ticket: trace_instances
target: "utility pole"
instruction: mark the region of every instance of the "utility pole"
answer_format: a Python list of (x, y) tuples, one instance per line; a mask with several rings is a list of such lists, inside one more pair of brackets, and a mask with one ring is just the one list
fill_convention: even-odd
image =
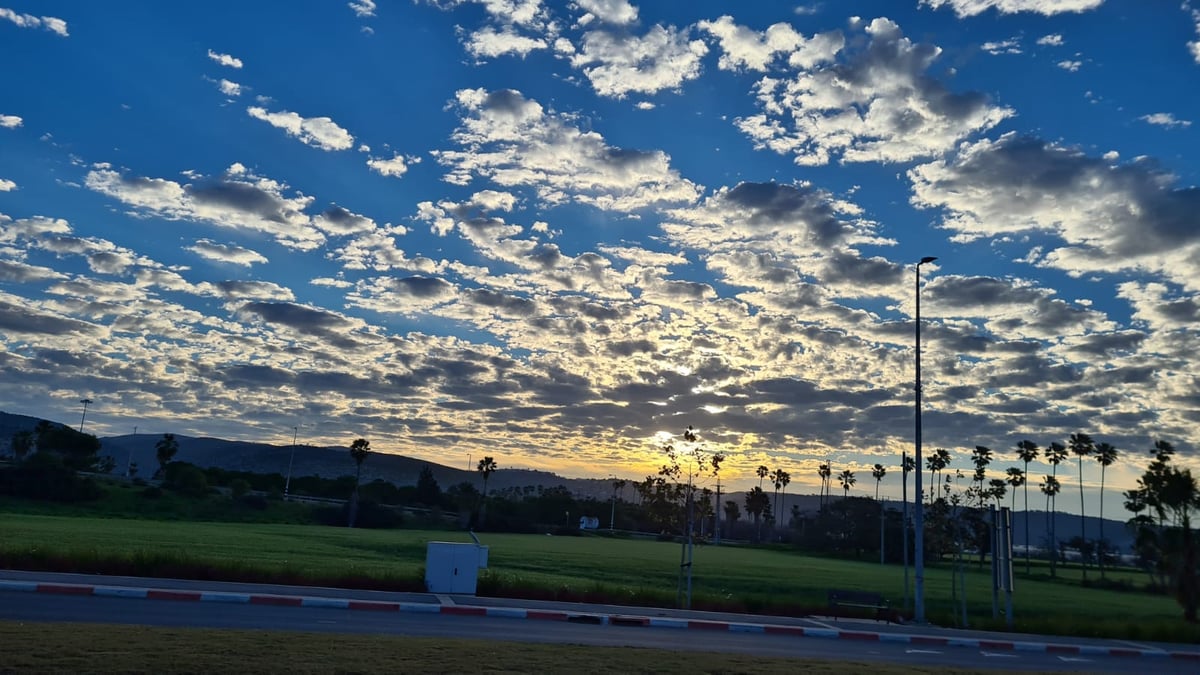
[(79, 401), (83, 404), (83, 412), (81, 417), (81, 421), (79, 431), (81, 434), (83, 431), (87, 408), (89, 404), (93, 403), (92, 399), (88, 398), (84, 398)]

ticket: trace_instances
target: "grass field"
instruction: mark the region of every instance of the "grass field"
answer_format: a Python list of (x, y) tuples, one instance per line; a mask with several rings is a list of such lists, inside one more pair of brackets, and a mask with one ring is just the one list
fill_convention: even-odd
[[(783, 658), (687, 651), (669, 651), (637, 648), (531, 644), (461, 639), (440, 639), (242, 630), (182, 629), (106, 625), (21, 623), (0, 621), (0, 672), (184, 672), (327, 673), (340, 672), (387, 673), (738, 673), (765, 674), (870, 672), (879, 675), (934, 671), (872, 663)], [(959, 672), (997, 672), (984, 670)]]
[[(50, 516), (7, 513), (0, 516), (0, 565), (165, 576), (247, 579), (420, 590), (426, 545), (430, 541), (470, 541), (467, 533), (414, 530), (367, 530), (280, 524), (177, 522)], [(489, 568), (481, 575), (480, 594), (669, 606), (674, 605), (680, 550), (677, 544), (603, 537), (562, 537), (481, 533), (480, 537), (489, 548)], [(797, 615), (823, 610), (828, 588), (878, 590), (900, 608), (903, 596), (903, 567), (805, 556), (786, 551), (708, 546), (695, 550), (694, 607)], [(1183, 623), (1178, 605), (1169, 597), (1081, 587), (1073, 583), (1018, 578), (1014, 600), (1015, 628), (1020, 631), (1200, 642), (1200, 628)], [(935, 622), (954, 626), (949, 570), (930, 566), (926, 582), (927, 614)], [(991, 617), (990, 572), (977, 572), (973, 563), (966, 574), (971, 627), (1001, 627)]]

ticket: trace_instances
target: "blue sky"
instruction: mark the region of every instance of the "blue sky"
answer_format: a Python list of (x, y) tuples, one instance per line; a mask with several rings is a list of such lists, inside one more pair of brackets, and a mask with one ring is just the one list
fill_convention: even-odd
[[(1192, 356), (1200, 350), (1200, 174), (1195, 97), (1200, 66), (1200, 9), (1187, 3), (1104, 0), (929, 0), (799, 3), (453, 0), (270, 3), (6, 2), (0, 16), (0, 409), (71, 422), (89, 397), (88, 430), (103, 435), (167, 432), (288, 443), (296, 425), (304, 442), (342, 444), (365, 435), (376, 449), (454, 464), (487, 452), (503, 466), (542, 468), (573, 476), (646, 476), (662, 461), (658, 446), (694, 424), (707, 448), (729, 454), (724, 481), (747, 488), (758, 464), (791, 471), (791, 491), (816, 491), (818, 463), (856, 470), (863, 486), (875, 461), (891, 466), (912, 446), (914, 266), (923, 255), (940, 258), (923, 269), (925, 448), (947, 447), (962, 470), (977, 443), (998, 451), (994, 474), (1015, 463), (1015, 443), (1027, 437), (1042, 446), (1082, 430), (1126, 453), (1108, 473), (1107, 513), (1115, 513), (1157, 438), (1172, 440), (1193, 463), (1200, 397)], [(1082, 481), (1094, 503), (1100, 467), (1086, 462)], [(1058, 471), (1070, 492), (1080, 479), (1074, 464)], [(1050, 467), (1031, 465), (1034, 486)], [(882, 492), (899, 494), (895, 471)]]

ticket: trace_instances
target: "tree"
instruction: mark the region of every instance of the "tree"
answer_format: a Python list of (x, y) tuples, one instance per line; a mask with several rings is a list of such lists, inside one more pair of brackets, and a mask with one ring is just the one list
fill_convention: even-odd
[(764, 480), (768, 475), (770, 471), (768, 467), (764, 465), (759, 465), (756, 470), (756, 474), (760, 480), (759, 486), (761, 489)]
[(761, 487), (754, 486), (746, 494), (744, 499), (746, 512), (752, 516), (755, 526), (756, 536), (756, 540), (761, 538), (760, 521), (761, 517), (769, 511), (770, 505), (770, 500), (767, 494), (763, 491)]
[(414, 497), (416, 502), (431, 507), (437, 507), (441, 502), (441, 490), (439, 485), (433, 474), (430, 466), (427, 463), (421, 470), (418, 476)]
[[(1081, 507), (1081, 539), (1086, 543), (1086, 523), (1083, 481), (1083, 459), (1093, 453), (1095, 449), (1095, 445), (1091, 437), (1087, 434), (1081, 432), (1069, 436), (1068, 445), (1071, 453), (1077, 456), (1079, 463), (1079, 487)], [(1084, 583), (1087, 581), (1087, 558), (1081, 555), (1081, 564)]]
[(790, 474), (785, 470), (777, 468), (769, 474), (770, 479), (775, 490), (774, 505), (773, 512), (777, 514), (780, 513), (779, 508), (779, 499), (780, 491), (784, 489), (790, 482)]
[(732, 500), (727, 500), (724, 504), (724, 510), (725, 519), (731, 537), (733, 533), (733, 526), (740, 517), (741, 514), (740, 509), (736, 501)]
[(34, 436), (32, 432), (28, 430), (14, 432), (11, 441), (11, 445), (14, 455), (15, 461), (20, 462), (31, 451), (34, 446)]
[(1051, 478), (1053, 487), (1052, 492), (1047, 492), (1043, 484), (1043, 492), (1047, 494), (1049, 511), (1050, 525), (1049, 529), (1051, 541), (1051, 577), (1056, 577), (1057, 544), (1056, 527), (1056, 498), (1061, 489), (1061, 484), (1056, 477), (1057, 466), (1067, 458), (1067, 448), (1058, 442), (1051, 442), (1045, 451), (1045, 458), (1052, 466)]
[(844, 499), (848, 497), (849, 490), (856, 482), (855, 473), (847, 468), (840, 473), (838, 477), (844, 492)]
[(880, 485), (882, 480), (886, 474), (887, 470), (882, 464), (876, 463), (872, 469), (872, 475), (877, 481), (875, 496), (875, 500), (879, 502), (879, 495)]
[[(948, 467), (950, 463), (950, 456), (948, 451), (943, 448), (937, 448), (926, 458), (926, 465), (930, 472), (930, 487), (929, 502), (931, 503), (935, 500), (937, 480), (936, 475)], [(924, 499), (924, 495), (919, 495), (918, 498)]]
[(986, 499), (986, 495), (983, 486), (986, 476), (986, 468), (990, 463), (993, 457), (993, 451), (985, 446), (977, 445), (972, 453), (972, 462), (975, 466), (974, 479), (978, 486), (978, 494), (980, 501), (980, 507), (982, 508)]
[(179, 445), (174, 435), (170, 433), (166, 433), (155, 443), (156, 457), (159, 467), (155, 477), (161, 477), (165, 475), (166, 466), (171, 462), (178, 451)]
[(370, 452), (370, 442), (363, 438), (358, 438), (353, 441), (349, 450), (351, 457), (355, 463), (356, 467), (353, 490), (348, 508), (348, 527), (353, 527), (357, 519), (360, 481), (362, 464), (366, 459)]
[(821, 497), (820, 501), (822, 508), (825, 504), (825, 500), (828, 495), (830, 479), (832, 475), (832, 470), (829, 462), (826, 462), (819, 465), (818, 470), (818, 474), (821, 480)]
[(996, 500), (996, 509), (1001, 508), (1001, 503), (1007, 491), (1007, 484), (1005, 479), (996, 478), (989, 480), (989, 487), (986, 491), (986, 497)]
[(1104, 535), (1104, 505), (1103, 501), (1105, 488), (1106, 469), (1117, 461), (1119, 453), (1117, 449), (1109, 443), (1101, 442), (1096, 445), (1095, 450), (1096, 458), (1101, 466), (1100, 501), (1099, 513), (1100, 525), (1098, 556), (1101, 578), (1104, 579), (1106, 572), (1104, 562), (1105, 550), (1107, 546)]
[(1048, 529), (1049, 533), (1051, 569), (1051, 576), (1056, 578), (1057, 542), (1055, 527), (1055, 520), (1053, 517), (1055, 499), (1061, 488), (1061, 485), (1055, 476), (1045, 476), (1040, 488), (1047, 499), (1047, 506), (1049, 525)]
[(479, 515), (479, 520), (482, 522), (486, 521), (487, 513), (487, 503), (489, 498), (488, 485), (490, 475), (495, 472), (499, 467), (493, 457), (487, 455), (477, 462), (477, 470), (482, 476), (483, 481), (482, 496)]
[[(1155, 546), (1160, 556), (1160, 566), (1171, 575), (1171, 583), (1177, 600), (1184, 609), (1184, 619), (1195, 624), (1200, 603), (1200, 579), (1197, 575), (1197, 549), (1191, 525), (1192, 512), (1200, 508), (1200, 486), (1189, 470), (1170, 465), (1175, 448), (1165, 441), (1157, 441), (1154, 446), (1155, 458), (1138, 482), (1138, 489), (1133, 495), (1140, 511), (1148, 506), (1154, 509), (1159, 519), (1159, 526), (1155, 538)], [(1164, 527), (1169, 520), (1171, 528)], [(1144, 535), (1150, 532), (1146, 529), (1142, 529)]]
[(1015, 512), (1015, 500), (1017, 488), (1026, 484), (1026, 476), (1023, 470), (1018, 467), (1009, 467), (1006, 472), (1006, 483), (1013, 488), (1012, 493), (1010, 511)]
[[(1029, 463), (1036, 460), (1039, 454), (1039, 447), (1030, 440), (1023, 440), (1017, 444), (1017, 456), (1024, 463), (1023, 472), (1027, 477)], [(1026, 573), (1031, 574), (1029, 523), (1028, 486), (1028, 480), (1024, 480), (1024, 497), (1025, 545)]]

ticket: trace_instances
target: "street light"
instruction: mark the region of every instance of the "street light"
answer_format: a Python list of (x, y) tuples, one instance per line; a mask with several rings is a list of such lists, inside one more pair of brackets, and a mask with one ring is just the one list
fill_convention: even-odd
[(287, 474), (285, 482), (284, 500), (287, 501), (290, 489), (290, 481), (296, 448), (296, 440), (298, 436), (298, 426), (294, 426), (294, 434)]
[(936, 261), (937, 257), (925, 256), (917, 263), (915, 269), (915, 456), (915, 511), (914, 515), (915, 539), (914, 566), (915, 570), (914, 617), (916, 623), (921, 624), (925, 622), (924, 590), (923, 509), (922, 467), (921, 384), (921, 331), (920, 308), (920, 265)]
[(83, 405), (83, 413), (81, 417), (81, 423), (78, 431), (82, 434), (84, 426), (84, 421), (86, 418), (86, 414), (87, 406), (93, 402), (90, 398), (85, 398), (80, 400)]

